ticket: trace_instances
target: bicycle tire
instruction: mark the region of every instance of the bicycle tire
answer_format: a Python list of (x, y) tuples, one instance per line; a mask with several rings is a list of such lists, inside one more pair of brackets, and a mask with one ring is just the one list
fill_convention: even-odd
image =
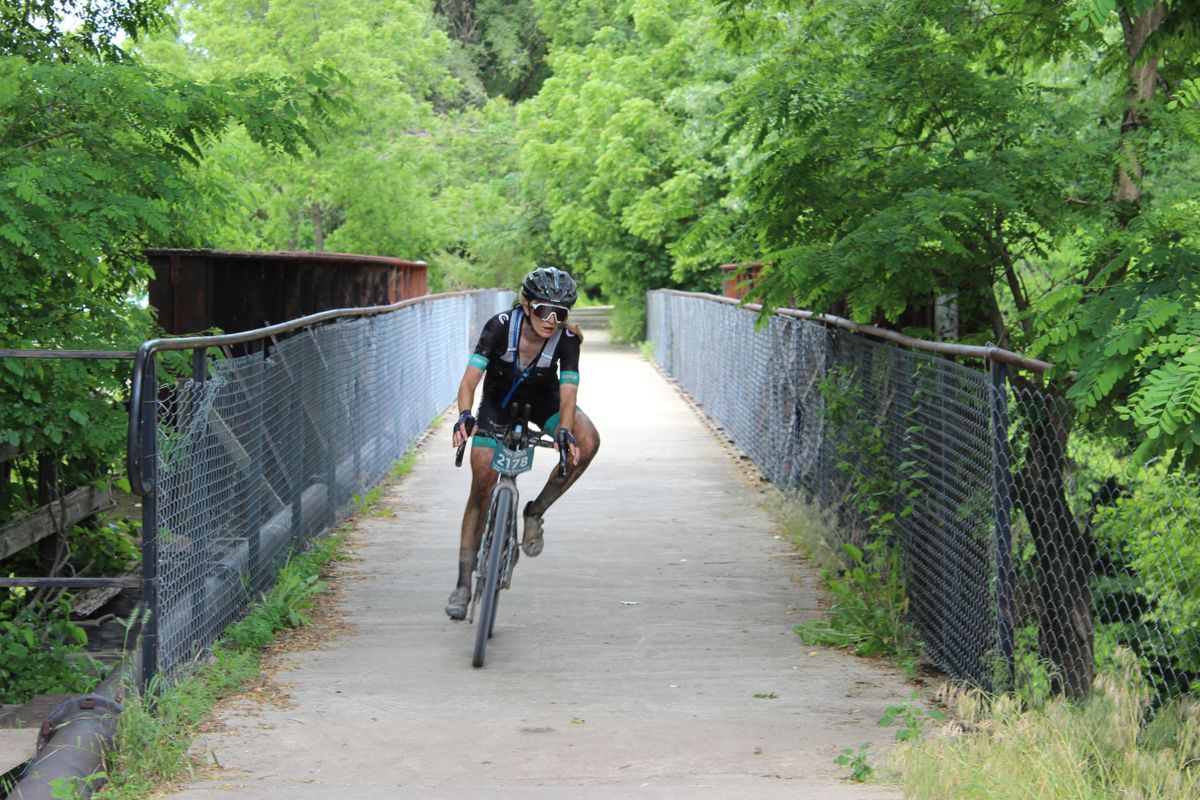
[(511, 517), (512, 498), (511, 492), (504, 488), (498, 488), (496, 496), (489, 534), (490, 545), (485, 570), (483, 592), (480, 601), (480, 609), (472, 665), (477, 668), (484, 666), (487, 642), (492, 635), (500, 587), (499, 582), (500, 563)]
[(497, 497), (496, 509), (498, 517), (502, 509), (500, 500), (507, 500), (508, 511), (507, 515), (508, 525), (501, 524), (493, 525), (493, 533), (502, 535), (499, 560), (499, 565), (495, 571), (495, 589), (492, 595), (492, 604), (489, 616), (487, 639), (492, 638), (496, 619), (498, 614), (498, 604), (501, 591), (508, 586), (502, 578), (506, 570), (506, 561), (513, 543), (510, 539), (515, 537), (506, 536), (510, 531), (510, 526), (515, 525), (515, 516), (513, 512), (517, 504), (515, 493), (507, 489), (502, 492), (505, 497)]
[[(500, 594), (501, 590), (507, 589), (511, 580), (511, 551), (515, 546), (515, 532), (511, 538), (505, 540), (501, 554), (497, 577), (498, 585), (494, 597), (488, 634), (489, 640), (493, 634)], [(513, 499), (510, 503), (510, 526), (516, 524), (511, 511), (518, 504)]]

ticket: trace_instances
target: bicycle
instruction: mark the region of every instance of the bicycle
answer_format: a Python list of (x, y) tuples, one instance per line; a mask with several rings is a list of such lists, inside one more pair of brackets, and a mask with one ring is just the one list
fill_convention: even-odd
[[(476, 584), (470, 605), (469, 621), (475, 624), (475, 608), (480, 610), (472, 663), (475, 668), (483, 667), (487, 643), (493, 633), (499, 592), (510, 587), (519, 549), (517, 538), (517, 511), (520, 505), (515, 476), (532, 469), (535, 447), (555, 447), (551, 435), (542, 430), (532, 431), (529, 426), (530, 405), (525, 405), (519, 414), (514, 406), (508, 426), (495, 426), (489, 431), (476, 431), (473, 435), (491, 435), (496, 441), (491, 467), (500, 475), (491, 494), (475, 565)], [(565, 477), (567, 469), (567, 450), (564, 446), (559, 453), (559, 476)], [(464, 441), (457, 449), (455, 464), (460, 468), (468, 441)]]

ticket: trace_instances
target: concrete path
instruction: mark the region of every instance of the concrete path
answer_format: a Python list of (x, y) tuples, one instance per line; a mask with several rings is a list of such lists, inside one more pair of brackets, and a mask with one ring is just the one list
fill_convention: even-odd
[[(174, 796), (191, 800), (221, 799), (528, 798), (900, 798), (898, 789), (850, 784), (833, 760), (845, 747), (885, 748), (892, 732), (875, 726), (886, 706), (906, 699), (911, 691), (898, 673), (833, 651), (806, 647), (792, 631), (797, 620), (817, 614), (816, 577), (792, 557), (762, 508), (762, 495), (670, 384), (632, 350), (589, 340), (583, 348), (581, 403), (601, 429), (604, 446), (588, 474), (546, 517), (546, 549), (538, 559), (521, 558), (511, 590), (502, 594), (485, 668), (471, 668), (474, 626), (448, 621), (441, 610), (455, 579), (458, 526), (470, 475), (454, 468), (446, 425), (425, 442), (416, 471), (390, 490), (382, 503), (397, 514), (360, 520), (353, 535), (358, 559), (340, 567), (340, 625), (328, 628), (316, 649), (282, 655), (275, 679), (285, 695), (281, 704), (237, 701), (222, 708), (219, 728), (197, 744), (221, 766)], [(520, 479), (526, 500), (534, 495), (553, 458), (539, 450), (540, 466)]]

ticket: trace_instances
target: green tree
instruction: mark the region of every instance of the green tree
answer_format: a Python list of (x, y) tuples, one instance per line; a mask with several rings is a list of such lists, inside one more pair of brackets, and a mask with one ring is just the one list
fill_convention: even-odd
[(0, 5), (0, 55), (16, 55), (38, 62), (70, 63), (84, 61), (118, 63), (128, 61), (126, 50), (121, 47), (121, 39), (136, 40), (142, 33), (163, 22), (166, 0), (125, 0), (121, 2), (97, 3), (78, 0), (4, 0)]
[(1103, 65), (1122, 80), (1124, 98), (1115, 160), (1116, 184), (1109, 202), (1094, 197), (1098, 206), (1109, 207), (1111, 224), (1095, 238), (1095, 257), (1077, 281), (1066, 285), (1047, 307), (1052, 318), (1068, 320), (1064, 326), (1047, 330), (1038, 344), (1058, 362), (1060, 375), (1076, 373), (1068, 394), (1090, 422), (1131, 442), (1135, 468), (1158, 456), (1193, 469), (1200, 467), (1200, 240), (1195, 222), (1200, 216), (1200, 179), (1200, 97), (1194, 96), (1195, 53), (1200, 49), (1200, 2), (1149, 0), (1095, 0), (1086, 4), (1086, 22), (1116, 41)]
[[(843, 3), (725, 2), (727, 30), (757, 61), (739, 83), (730, 115), (731, 136), (745, 138), (754, 152), (735, 173), (731, 205), (745, 211), (731, 238), (710, 245), (744, 251), (756, 247), (770, 264), (760, 290), (767, 302), (843, 310), (855, 319), (901, 324), (940, 295), (958, 298), (963, 338), (1035, 350), (1061, 365), (1056, 379), (1046, 386), (1025, 380), (1022, 390), (1046, 408), (1030, 414), (1031, 443), (1021, 460), (1016, 499), (1031, 526), (1042, 572), (1041, 654), (1061, 667), (1064, 691), (1077, 697), (1090, 690), (1090, 541), (1065, 509), (1065, 451), (1073, 420), (1053, 411), (1065, 391), (1090, 423), (1131, 436), (1141, 458), (1172, 451), (1185, 455), (1194, 433), (1185, 424), (1200, 406), (1195, 389), (1196, 312), (1194, 226), (1194, 174), (1195, 148), (1180, 134), (1195, 127), (1183, 114), (1169, 119), (1153, 96), (1168, 64), (1189, 68), (1196, 20), (1193, 3), (1099, 2), (1047, 4), (1015, 0), (980, 5), (954, 0)], [(1074, 385), (1062, 379), (1078, 369)]]
[[(225, 81), (191, 82), (139, 64), (116, 44), (118, 35), (135, 33), (155, 18), (153, 3), (51, 4), (4, 2), (4, 15), (28, 24), (11, 28), (0, 63), (0, 266), (4, 279), (0, 284), (0, 347), (20, 348), (131, 349), (152, 331), (152, 320), (142, 305), (148, 269), (141, 251), (148, 245), (189, 243), (195, 226), (220, 214), (207, 207), (217, 188), (196, 180), (196, 168), (213, 142), (237, 124), (257, 146), (296, 154), (311, 143), (310, 122), (327, 111), (326, 75), (309, 73), (302, 82), (247, 75)], [(120, 458), (125, 427), (119, 404), (125, 393), (128, 366), (107, 362), (34, 362), (5, 359), (0, 366), (0, 441), (30, 452), (53, 453), (64, 464), (63, 480), (89, 481)], [(63, 16), (74, 13), (76, 27), (64, 34)]]
[(462, 88), (449, 72), (449, 39), (436, 27), (427, 5), (417, 2), (380, 3), (228, 0), (211, 0), (181, 6), (176, 39), (156, 42), (144, 49), (155, 63), (185, 64), (196, 77), (225, 79), (254, 70), (293, 77), (333, 64), (345, 79), (336, 96), (353, 104), (355, 115), (328, 132), (320, 151), (298, 159), (286, 159), (251, 149), (243, 136), (231, 137), (221, 150), (225, 161), (217, 168), (233, 170), (247, 183), (252, 212), (244, 221), (237, 239), (219, 245), (296, 250), (333, 250), (418, 258), (436, 250), (444, 227), (439, 208), (431, 201), (441, 184), (444, 163), (430, 141), (435, 109), (456, 107)]
[(524, 274), (539, 264), (556, 260), (547, 249), (545, 219), (538, 216), (523, 195), (517, 146), (518, 128), (518, 107), (501, 98), (490, 100), (482, 108), (469, 108), (443, 117), (435, 135), (446, 166), (444, 185), (434, 202), (442, 209), (446, 223), (443, 248), (430, 259), (441, 288), (488, 287), (517, 288)]
[(434, 5), (436, 13), (442, 17), (449, 33), (463, 47), (472, 66), (472, 75), (480, 84), (487, 97), (504, 97), (515, 103), (534, 96), (549, 73), (546, 57), (548, 42), (537, 21), (537, 8), (530, 0), (437, 0)]
[[(521, 156), (527, 201), (546, 219), (554, 251), (589, 284), (617, 302), (616, 333), (626, 336), (640, 336), (642, 297), (646, 288), (684, 285), (696, 288), (716, 288), (717, 264), (695, 259), (685, 245), (676, 259), (671, 250), (720, 198), (725, 184), (725, 152), (714, 123), (739, 61), (721, 47), (711, 9), (704, 4), (650, 0), (630, 0), (581, 8), (578, 13), (541, 7), (548, 38), (559, 45), (550, 55), (553, 74), (537, 97), (521, 106)], [(605, 22), (582, 44), (581, 19), (604, 18)]]

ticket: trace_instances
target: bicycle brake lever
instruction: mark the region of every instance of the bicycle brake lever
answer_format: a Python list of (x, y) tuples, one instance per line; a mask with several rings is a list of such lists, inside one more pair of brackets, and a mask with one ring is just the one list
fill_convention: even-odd
[(476, 427), (475, 421), (472, 421), (464, 426), (464, 432), (466, 436), (461, 444), (457, 448), (455, 463), (455, 467), (461, 467), (465, 449), (467, 445), (471, 440), (471, 437)]

